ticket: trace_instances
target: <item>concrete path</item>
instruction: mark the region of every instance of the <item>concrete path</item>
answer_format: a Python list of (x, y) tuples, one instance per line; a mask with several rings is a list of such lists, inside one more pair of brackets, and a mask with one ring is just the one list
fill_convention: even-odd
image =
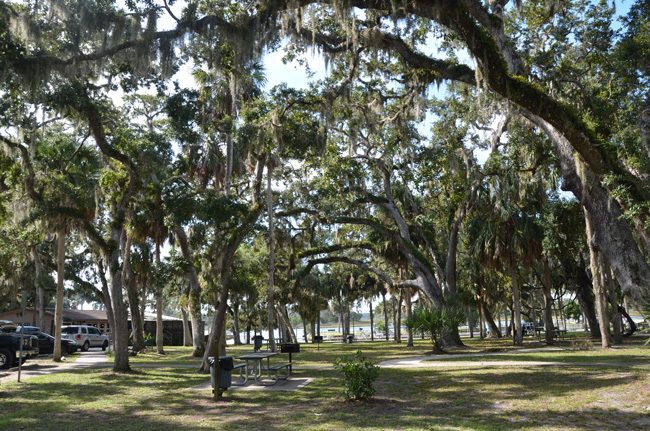
[(544, 347), (546, 348), (523, 349), (510, 350), (504, 352), (482, 353), (452, 354), (444, 354), (432, 356), (422, 356), (402, 358), (383, 361), (378, 364), (381, 368), (479, 368), (502, 367), (569, 366), (600, 367), (650, 367), (650, 360), (646, 363), (636, 363), (632, 364), (624, 362), (580, 362), (550, 361), (538, 360), (540, 361), (492, 360), (483, 361), (477, 360), (473, 360), (461, 361), (448, 359), (469, 358), (479, 358), (489, 356), (493, 357), (504, 356), (509, 356), (528, 353), (540, 353), (565, 351), (566, 349), (555, 347)]
[[(383, 361), (378, 365), (381, 367), (392, 368), (405, 367), (403, 368), (436, 367), (445, 366), (440, 364), (463, 364), (472, 363), (481, 364), (484, 362), (468, 361), (455, 361), (454, 359), (463, 358), (472, 358), (490, 356), (509, 355), (531, 353), (556, 352), (565, 350), (557, 347), (546, 347), (544, 348), (516, 349), (500, 352), (491, 352), (487, 353), (483, 352), (472, 353), (442, 354), (401, 358)], [(502, 361), (505, 362), (513, 362), (517, 363), (525, 361)], [(544, 361), (538, 361), (541, 363), (551, 363)], [(445, 361), (445, 359), (452, 359), (452, 361)], [(492, 363), (492, 360), (485, 363)], [(458, 365), (462, 367), (467, 365)]]
[[(106, 352), (97, 349), (86, 352), (79, 352), (75, 361), (66, 361), (59, 363), (55, 363), (45, 358), (32, 361), (27, 360), (23, 366), (21, 372), (21, 381), (31, 378), (58, 372), (68, 371), (72, 369), (81, 369), (110, 367), (112, 363), (107, 360)], [(17, 381), (18, 373), (18, 368), (15, 367), (8, 370), (2, 370), (0, 373), (0, 384)]]
[[(280, 380), (276, 383), (266, 379), (259, 382), (248, 381), (245, 385), (239, 385), (234, 381), (237, 379), (233, 379), (233, 384), (227, 391), (260, 391), (260, 390), (273, 392), (278, 391), (295, 391), (304, 387), (315, 380), (312, 378), (301, 378), (289, 377), (288, 379)], [(210, 381), (208, 381), (199, 385), (192, 387), (193, 390), (212, 390)]]

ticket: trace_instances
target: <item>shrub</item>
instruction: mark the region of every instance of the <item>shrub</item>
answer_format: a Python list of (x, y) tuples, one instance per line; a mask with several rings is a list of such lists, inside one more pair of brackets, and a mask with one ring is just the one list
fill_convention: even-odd
[(444, 331), (457, 327), (463, 318), (462, 314), (457, 307), (450, 306), (441, 308), (425, 307), (415, 309), (412, 314), (411, 318), (406, 321), (406, 326), (415, 331), (421, 331), (429, 333), (431, 340), (434, 352), (443, 352), (441, 344), (441, 338)]
[(155, 346), (156, 346), (156, 341), (154, 336), (150, 333), (145, 333), (144, 338), (145, 346), (150, 346), (148, 347)]
[(356, 355), (351, 357), (345, 357), (337, 359), (335, 363), (335, 368), (344, 374), (345, 394), (346, 399), (351, 400), (362, 400), (370, 398), (375, 392), (373, 383), (378, 376), (379, 367), (369, 360), (363, 357), (361, 351), (357, 351)]

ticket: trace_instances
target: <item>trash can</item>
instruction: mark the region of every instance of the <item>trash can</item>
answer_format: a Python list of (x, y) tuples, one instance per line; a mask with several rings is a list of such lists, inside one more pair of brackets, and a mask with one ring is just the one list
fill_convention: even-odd
[(222, 390), (228, 389), (232, 384), (232, 371), (234, 367), (234, 362), (232, 356), (220, 356), (219, 359), (218, 381), (218, 385), (215, 385), (215, 375), (216, 371), (215, 366), (215, 357), (209, 357), (208, 360), (210, 366), (211, 386), (213, 389), (217, 387)]
[(257, 351), (261, 349), (264, 338), (262, 335), (256, 335), (253, 337), (254, 345), (254, 350)]
[(349, 344), (353, 343), (354, 335), (348, 335), (347, 337), (347, 341)]

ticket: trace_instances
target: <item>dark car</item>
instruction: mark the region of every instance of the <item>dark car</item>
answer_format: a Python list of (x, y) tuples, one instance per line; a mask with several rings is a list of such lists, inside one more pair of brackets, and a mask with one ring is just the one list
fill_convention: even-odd
[(15, 332), (21, 332), (21, 331), (25, 334), (35, 335), (39, 332), (42, 332), (40, 328), (35, 326), (22, 325), (18, 325), (15, 330)]
[(41, 330), (39, 327), (11, 323), (0, 326), (0, 332), (5, 333), (20, 333), (22, 329), (23, 334), (33, 335), (37, 332), (40, 332)]
[(30, 335), (23, 335), (12, 333), (0, 333), (0, 369), (7, 369), (13, 366), (17, 366), (19, 362), (24, 362), (27, 358), (35, 357), (39, 354), (38, 339), (36, 336)]
[[(55, 339), (52, 335), (39, 331), (32, 334), (38, 337), (38, 342), (40, 354), (52, 354), (54, 349), (54, 343)], [(70, 355), (76, 352), (79, 348), (78, 344), (74, 341), (65, 339), (61, 339), (61, 350), (62, 354)]]

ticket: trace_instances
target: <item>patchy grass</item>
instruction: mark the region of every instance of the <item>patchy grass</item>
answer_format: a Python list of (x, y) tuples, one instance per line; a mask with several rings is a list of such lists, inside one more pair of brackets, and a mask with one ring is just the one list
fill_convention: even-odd
[(470, 360), (475, 361), (489, 362), (494, 361), (543, 361), (564, 363), (568, 365), (575, 364), (595, 364), (650, 367), (650, 348), (626, 348), (624, 349), (614, 349), (606, 350), (598, 349), (590, 351), (568, 351), (570, 350), (529, 353), (495, 353), (469, 357), (453, 357), (437, 358), (433, 356), (428, 360), (433, 361), (441, 360), (444, 361), (466, 361)]
[[(196, 362), (198, 365), (202, 359), (191, 357), (192, 347), (172, 346), (164, 346), (165, 354), (161, 355), (156, 352), (155, 348), (148, 348), (147, 350), (129, 358), (130, 363), (136, 364), (141, 363), (157, 363), (162, 365), (167, 363), (172, 364), (188, 362), (189, 363)], [(111, 351), (110, 357), (113, 356)]]
[[(297, 365), (311, 367), (327, 365), (332, 365), (336, 358), (346, 355), (354, 354), (358, 350), (363, 351), (364, 355), (376, 361), (394, 358), (423, 355), (432, 349), (429, 342), (418, 340), (413, 348), (406, 348), (406, 343), (382, 342), (360, 342), (351, 344), (335, 343), (325, 343), (320, 345), (301, 343), (301, 352), (293, 355), (293, 360)], [(145, 363), (155, 363), (161, 365), (194, 364), (200, 366), (201, 358), (191, 357), (191, 347), (171, 346), (165, 348), (166, 355), (160, 355), (150, 350), (130, 358), (130, 362), (135, 365)], [(228, 346), (227, 354), (235, 357), (253, 350), (252, 345)], [(282, 355), (288, 357), (287, 353)]]
[[(106, 370), (88, 369), (33, 378), (22, 384), (10, 383), (0, 387), (2, 410), (0, 429), (25, 430), (183, 430), (362, 430), (385, 429), (418, 430), (500, 430), (507, 429), (542, 430), (589, 430), (612, 429), (645, 430), (650, 428), (650, 374), (644, 369), (629, 367), (582, 367), (570, 364), (553, 367), (407, 369), (381, 369), (375, 398), (367, 402), (344, 402), (342, 392), (342, 378), (336, 371), (327, 369), (301, 369), (295, 377), (314, 377), (314, 382), (295, 392), (259, 391), (228, 391), (224, 402), (214, 403), (208, 391), (196, 391), (193, 387), (206, 381), (208, 377), (187, 368), (175, 368), (164, 363), (171, 359), (182, 364), (199, 362), (188, 357), (190, 352), (188, 348), (167, 348), (168, 357), (138, 356), (137, 361), (158, 363), (160, 368), (138, 369), (130, 374), (116, 374)], [(390, 343), (359, 343), (350, 345), (326, 344), (318, 352), (315, 346), (304, 346), (296, 358), (299, 364), (330, 365), (334, 358), (360, 349), (375, 360), (418, 355), (426, 351), (430, 345), (420, 343), (413, 349)], [(584, 352), (554, 352), (512, 354), (515, 360), (531, 355), (538, 360), (545, 354), (572, 358), (576, 355), (594, 355), (598, 362), (619, 361), (627, 355), (647, 360), (650, 354), (648, 349), (630, 348), (627, 353), (622, 350)], [(235, 354), (250, 350), (249, 346), (230, 349)]]

